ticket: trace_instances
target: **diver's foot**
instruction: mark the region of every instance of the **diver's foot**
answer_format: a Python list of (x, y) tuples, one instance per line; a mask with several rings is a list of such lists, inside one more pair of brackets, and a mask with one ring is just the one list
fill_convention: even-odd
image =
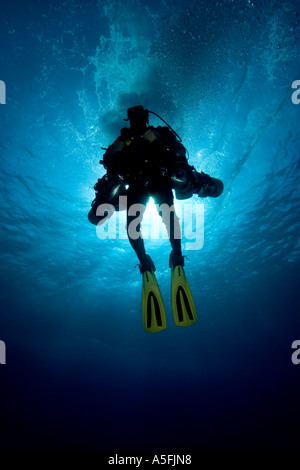
[(150, 256), (145, 254), (145, 256), (144, 257), (140, 259), (141, 265), (140, 263), (139, 267), (141, 274), (142, 274), (147, 271), (149, 271), (153, 273), (156, 269), (154, 264)]
[(184, 258), (181, 253), (175, 253), (173, 250), (170, 254), (169, 263), (169, 267), (172, 268), (172, 267), (174, 268), (179, 265), (182, 266), (184, 266)]

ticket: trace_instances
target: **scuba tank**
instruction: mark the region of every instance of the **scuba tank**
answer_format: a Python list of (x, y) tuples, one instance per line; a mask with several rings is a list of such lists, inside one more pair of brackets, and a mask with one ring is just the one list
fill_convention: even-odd
[(119, 175), (109, 176), (106, 174), (100, 179), (98, 179), (97, 183), (93, 186), (96, 194), (95, 200), (91, 203), (93, 207), (96, 203), (98, 206), (106, 203), (110, 204), (114, 207), (116, 211), (120, 211), (125, 209), (127, 207), (119, 207), (119, 196), (126, 196), (128, 191), (128, 185), (125, 181), (123, 177)]
[(194, 195), (192, 194), (196, 194), (200, 197), (213, 197), (215, 198), (221, 195), (223, 191), (223, 184), (221, 180), (212, 177), (202, 172), (200, 173), (196, 171), (194, 167), (189, 167), (189, 169), (179, 167), (172, 172), (171, 177), (171, 185), (175, 192), (176, 198), (179, 200), (188, 199)]

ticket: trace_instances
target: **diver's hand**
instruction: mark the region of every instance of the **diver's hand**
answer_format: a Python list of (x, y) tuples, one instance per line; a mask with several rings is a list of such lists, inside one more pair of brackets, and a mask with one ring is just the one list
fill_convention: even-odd
[(114, 155), (114, 153), (122, 151), (125, 147), (125, 146), (124, 142), (123, 142), (119, 140), (120, 141), (113, 142), (115, 143), (111, 145), (110, 149), (111, 153), (113, 153)]
[(160, 136), (160, 132), (155, 129), (148, 129), (143, 136), (144, 140), (149, 143), (151, 143), (158, 139)]

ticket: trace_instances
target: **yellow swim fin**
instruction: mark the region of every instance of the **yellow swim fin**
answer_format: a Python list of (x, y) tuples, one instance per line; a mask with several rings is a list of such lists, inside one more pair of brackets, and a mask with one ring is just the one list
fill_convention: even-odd
[(162, 297), (154, 272), (150, 271), (146, 271), (142, 273), (143, 278), (142, 301), (142, 307), (143, 323), (145, 331), (155, 333), (153, 332), (158, 332), (166, 328), (166, 316), (165, 309)]
[(174, 319), (176, 326), (187, 326), (191, 325), (197, 321), (197, 318), (195, 306), (191, 291), (186, 277), (184, 269), (182, 265), (178, 265), (174, 267), (171, 264), (171, 302)]

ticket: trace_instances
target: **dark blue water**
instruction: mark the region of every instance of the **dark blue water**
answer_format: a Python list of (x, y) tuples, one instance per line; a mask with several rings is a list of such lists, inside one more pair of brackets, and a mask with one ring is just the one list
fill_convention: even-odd
[[(1, 298), (0, 339), (6, 343), (6, 365), (0, 365), (1, 407), (1, 447), (19, 449), (296, 449), (300, 443), (299, 420), (300, 367), (291, 362), (292, 342), (300, 338), (299, 302), (300, 246), (300, 159), (300, 105), (292, 103), (292, 81), (300, 80), (299, 1), (162, 0), (86, 1), (20, 1), (0, 2), (0, 79), (6, 83), (6, 104), (0, 105), (1, 203)], [(168, 328), (159, 334), (148, 334), (143, 331), (141, 311), (141, 280), (136, 258), (126, 239), (100, 240), (86, 217), (94, 196), (93, 185), (104, 172), (98, 163), (104, 150), (118, 135), (128, 107), (140, 104), (160, 114), (178, 131), (190, 153), (190, 164), (224, 181), (225, 189), (221, 198), (201, 200), (194, 195), (193, 204), (204, 204), (204, 246), (199, 250), (187, 250), (185, 239), (186, 271), (196, 303), (198, 322), (187, 329), (174, 326), (170, 304), (169, 242), (165, 240), (145, 242), (157, 268), (157, 276), (166, 305)], [(161, 123), (153, 116), (152, 125)]]

